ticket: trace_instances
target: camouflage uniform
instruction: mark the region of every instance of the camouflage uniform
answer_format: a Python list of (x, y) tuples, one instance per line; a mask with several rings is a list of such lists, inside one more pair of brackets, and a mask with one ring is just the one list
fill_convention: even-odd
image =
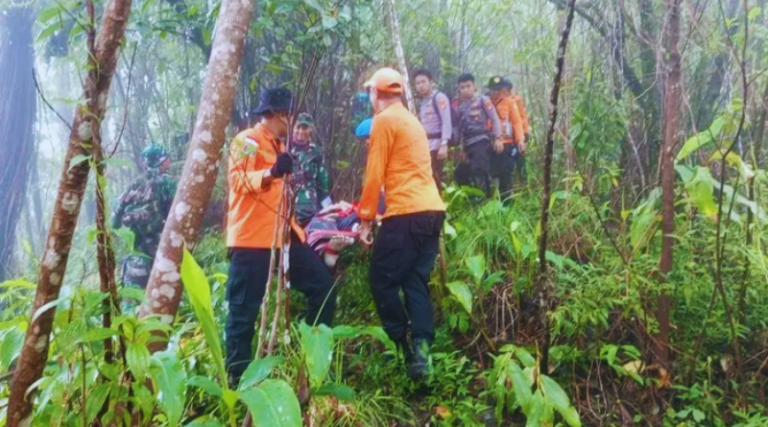
[(300, 226), (304, 227), (309, 223), (316, 213), (322, 209), (321, 202), (330, 194), (330, 184), (327, 170), (324, 164), (322, 149), (312, 142), (303, 145), (293, 142), (291, 149), (291, 153), (294, 157), (295, 168), (292, 177), (292, 183), (296, 199), (295, 204), (295, 216)]
[(120, 198), (112, 216), (112, 227), (116, 229), (122, 227), (130, 228), (135, 235), (134, 252), (125, 259), (122, 269), (122, 281), (124, 285), (131, 285), (145, 288), (151, 271), (153, 259), (158, 247), (165, 221), (171, 206), (176, 189), (176, 181), (169, 175), (161, 170), (159, 166), (165, 158), (165, 152), (160, 147), (159, 155), (155, 146), (150, 146), (141, 154), (147, 159), (148, 169), (145, 175), (133, 182)]

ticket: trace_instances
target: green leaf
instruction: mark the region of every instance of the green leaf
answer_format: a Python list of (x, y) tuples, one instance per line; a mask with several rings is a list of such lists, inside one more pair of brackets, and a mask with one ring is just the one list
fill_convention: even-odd
[(107, 328), (95, 328), (88, 331), (83, 338), (81, 342), (91, 342), (100, 341), (117, 336), (117, 331), (113, 329)]
[(126, 358), (128, 366), (138, 382), (143, 382), (146, 377), (149, 368), (150, 358), (150, 353), (145, 345), (132, 342), (127, 343)]
[(279, 356), (270, 356), (262, 359), (253, 360), (249, 365), (241, 378), (238, 390), (243, 391), (253, 387), (267, 378), (276, 366), (280, 365), (284, 362), (284, 358)]
[(54, 4), (50, 6), (41, 10), (38, 15), (38, 20), (41, 24), (45, 24), (53, 18), (59, 16), (61, 12), (61, 8), (59, 4)]
[(185, 374), (181, 363), (174, 353), (167, 351), (156, 353), (152, 356), (150, 369), (152, 376), (159, 391), (159, 403), (167, 415), (169, 427), (173, 427), (179, 425), (184, 409)]
[(530, 368), (536, 365), (536, 359), (525, 349), (521, 347), (518, 347), (514, 350), (517, 357), (525, 367)]
[(313, 388), (319, 388), (323, 383), (328, 373), (332, 361), (333, 345), (333, 331), (325, 325), (320, 325), (312, 327), (303, 322), (299, 327), (301, 338), (301, 343), (305, 356), (311, 384)]
[(324, 384), (312, 394), (316, 396), (333, 396), (337, 397), (341, 401), (353, 402), (355, 398), (355, 394), (354, 390), (347, 386), (343, 384), (329, 383)]
[(62, 20), (56, 20), (49, 25), (40, 32), (36, 40), (38, 42), (44, 42), (62, 28)]
[(365, 333), (377, 339), (385, 345), (389, 351), (396, 352), (397, 348), (395, 344), (388, 336), (382, 327), (377, 327), (372, 326), (365, 328)]
[(133, 393), (138, 404), (141, 410), (145, 420), (151, 419), (154, 410), (156, 406), (156, 399), (152, 392), (142, 383), (134, 382), (132, 386)]
[(580, 427), (581, 423), (577, 414), (575, 418), (567, 419), (565, 415), (571, 415), (568, 411), (570, 404), (568, 396), (558, 383), (548, 376), (544, 375), (540, 375), (540, 383), (542, 391), (546, 398), (554, 407), (566, 420), (571, 427)]
[(706, 418), (705, 414), (701, 411), (697, 409), (693, 409), (692, 414), (695, 421), (700, 423), (701, 422)]
[(356, 327), (345, 325), (340, 325), (333, 328), (333, 335), (334, 339), (351, 339), (356, 338), (365, 333), (365, 328), (361, 327)]
[(454, 227), (447, 221), (444, 222), (443, 231), (444, 235), (448, 236), (452, 239), (456, 238), (457, 237), (457, 233)]
[(222, 385), (226, 389), (228, 389), (228, 379), (223, 357), (220, 339), (213, 312), (211, 297), (211, 290), (206, 276), (189, 251), (185, 247), (181, 269), (181, 276), (182, 282), (188, 294), (196, 316), (201, 326), (207, 344), (217, 368)]
[(326, 29), (332, 29), (336, 27), (338, 23), (337, 19), (332, 16), (328, 15), (323, 15), (322, 22), (323, 27)]
[(104, 403), (109, 395), (111, 383), (104, 383), (88, 390), (86, 405), (86, 416), (87, 420), (95, 420)]
[(459, 302), (468, 314), (472, 314), (472, 294), (469, 288), (465, 282), (451, 282), (446, 285), (451, 293)]
[(323, 11), (323, 7), (322, 6), (319, 2), (318, 0), (305, 0), (305, 3), (313, 8), (319, 12), (321, 12)]
[(222, 390), (220, 386), (214, 381), (209, 378), (201, 376), (192, 376), (188, 381), (188, 386), (192, 386), (197, 387), (203, 390), (207, 393), (213, 396), (221, 398), (222, 396)]
[(224, 424), (216, 418), (209, 416), (202, 416), (185, 425), (185, 427), (224, 427)]
[(508, 365), (507, 364), (508, 374), (512, 380), (515, 397), (517, 401), (520, 405), (524, 413), (526, 414), (530, 413), (532, 397), (531, 386), (517, 363), (510, 361)]
[(685, 182), (685, 185), (688, 196), (688, 201), (695, 206), (702, 213), (714, 221), (717, 220), (718, 207), (714, 195), (714, 180), (710, 172), (709, 168), (703, 167), (697, 167), (689, 180)]
[(486, 271), (486, 261), (484, 255), (477, 255), (467, 259), (466, 264), (472, 275), (475, 280), (475, 283), (480, 283)]
[(20, 354), (24, 337), (24, 333), (16, 328), (6, 330), (1, 336), (0, 343), (0, 374), (6, 373), (11, 364)]
[(75, 155), (70, 161), (68, 171), (86, 161), (91, 161), (89, 160), (93, 157), (90, 155)]
[(222, 391), (222, 399), (228, 408), (234, 408), (238, 401), (239, 397), (238, 393), (235, 391), (227, 388)]
[(299, 402), (290, 386), (284, 380), (266, 380), (256, 388), (240, 392), (239, 396), (251, 412), (259, 427), (302, 427), (302, 417)]
[(678, 154), (675, 161), (678, 162), (688, 157), (688, 156), (702, 147), (713, 142), (715, 137), (719, 134), (723, 127), (725, 122), (723, 117), (719, 117), (714, 120), (709, 128), (695, 135), (687, 140), (686, 141)]

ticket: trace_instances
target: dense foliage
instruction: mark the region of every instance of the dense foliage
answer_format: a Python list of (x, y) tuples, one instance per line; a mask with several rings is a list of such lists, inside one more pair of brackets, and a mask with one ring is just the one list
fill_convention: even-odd
[[(29, 323), (44, 311), (56, 308), (52, 342), (43, 378), (35, 384), (33, 425), (238, 425), (251, 416), (257, 426), (463, 425), (551, 425), (768, 426), (768, 264), (764, 251), (767, 202), (761, 197), (767, 187), (765, 133), (768, 110), (765, 40), (768, 33), (764, 0), (577, 1), (555, 132), (555, 152), (545, 281), (538, 276), (543, 149), (557, 42), (566, 1), (426, 0), (397, 3), (403, 47), (409, 67), (426, 66), (436, 75), (440, 89), (453, 96), (459, 73), (472, 71), (480, 81), (498, 73), (509, 76), (527, 102), (534, 129), (527, 156), (527, 182), (518, 183), (512, 203), (475, 202), (473, 190), (449, 185), (442, 191), (449, 213), (443, 234), (446, 271), (436, 268), (430, 286), (438, 326), (430, 379), (426, 384), (409, 380), (378, 320), (368, 285), (368, 253), (356, 247), (343, 253), (336, 274), (339, 298), (335, 327), (310, 327), (296, 319), (305, 302), (294, 292), (289, 303), (295, 320), (273, 355), (253, 361), (236, 390), (231, 388), (224, 368), (222, 339), (227, 310), (224, 287), (228, 264), (222, 229), (227, 180), (219, 178), (201, 237), (182, 264), (185, 299), (171, 326), (156, 317), (139, 318), (134, 306), (103, 323), (109, 294), (100, 290), (94, 189), (88, 189), (59, 299), (31, 312), (58, 176), (63, 164), (69, 115), (80, 100), (79, 77), (87, 71), (87, 7), (83, 1), (0, 2), (3, 13), (21, 8), (35, 12), (35, 69), (39, 85), (35, 133), (26, 143), (35, 147), (36, 159), (29, 168), (23, 215), (9, 224), (18, 237), (10, 270), (15, 278), (0, 283), (0, 425), (5, 425), (12, 378)], [(353, 95), (376, 66), (397, 64), (386, 4), (378, 0), (260, 0), (246, 42), (231, 133), (244, 125), (261, 88), (282, 84), (304, 95), (301, 109), (313, 113), (338, 200), (359, 198), (363, 149), (351, 133)], [(108, 169), (99, 182), (113, 201), (140, 169), (140, 152), (150, 140), (167, 146), (178, 172), (184, 163), (220, 7), (218, 0), (135, 1), (102, 129)], [(670, 272), (660, 270), (663, 243), (662, 130), (671, 113), (663, 108), (669, 59), (664, 47), (671, 2), (681, 6), (682, 97), (674, 143), (673, 264)], [(133, 250), (131, 233), (114, 229), (114, 248), (119, 260)], [(669, 360), (659, 356), (660, 329), (669, 318)], [(170, 337), (168, 350), (151, 353), (152, 343)], [(142, 292), (122, 287), (121, 297), (141, 300)], [(658, 295), (666, 295), (673, 304), (665, 314)], [(540, 363), (547, 348), (548, 367)]]

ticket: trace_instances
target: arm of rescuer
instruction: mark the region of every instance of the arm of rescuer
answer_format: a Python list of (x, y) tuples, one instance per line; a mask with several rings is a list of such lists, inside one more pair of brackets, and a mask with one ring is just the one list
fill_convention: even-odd
[(255, 162), (258, 155), (259, 145), (255, 140), (249, 137), (239, 135), (230, 143), (230, 164), (228, 174), (228, 183), (230, 191), (240, 194), (245, 195), (249, 194), (253, 195), (258, 194), (269, 186), (275, 178), (271, 173), (269, 168), (254, 170), (249, 171), (247, 167), (249, 162)]
[(524, 135), (527, 136), (530, 134), (530, 125), (527, 112), (524, 101), (520, 95), (515, 97), (517, 107), (522, 121)]
[[(376, 219), (379, 201), (390, 150), (395, 138), (393, 130), (385, 123), (379, 122), (377, 126), (372, 126), (366, 170), (365, 183), (360, 200), (359, 215), (361, 219), (360, 238), (362, 244), (368, 246), (372, 245), (372, 238), (370, 238), (371, 226), (372, 221)], [(385, 119), (379, 116), (379, 120)]]
[(450, 101), (446, 95), (440, 92), (436, 96), (436, 101), (439, 111), (436, 113), (440, 114), (442, 127), (441, 132), (442, 135), (441, 140), (441, 146), (447, 146), (450, 139), (451, 139), (453, 128), (452, 126)]
[(500, 139), (502, 136), (502, 132), (500, 119), (498, 114), (491, 100), (488, 97), (484, 96), (482, 98), (482, 105), (487, 117), (490, 119), (492, 126), (492, 133), (495, 139)]

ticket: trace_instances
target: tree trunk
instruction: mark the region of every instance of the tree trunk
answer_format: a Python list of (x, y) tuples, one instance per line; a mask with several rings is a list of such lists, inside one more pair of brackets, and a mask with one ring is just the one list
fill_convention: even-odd
[[(141, 316), (159, 314), (164, 322), (171, 323), (179, 307), (183, 290), (179, 274), (184, 245), (194, 245), (215, 183), (227, 126), (229, 122), (235, 98), (244, 43), (253, 13), (254, 3), (249, 0), (224, 0), (216, 25), (216, 31), (200, 106), (192, 138), (178, 189), (165, 225), (146, 292), (146, 297), (141, 309)], [(151, 350), (156, 351), (164, 347), (166, 343), (159, 342)]]
[[(662, 194), (662, 249), (659, 267), (661, 275), (659, 280), (666, 282), (666, 276), (673, 268), (673, 259), (675, 220), (675, 186), (674, 153), (679, 135), (679, 118), (681, 90), (681, 69), (680, 56), (678, 48), (680, 28), (680, 0), (666, 0), (666, 5), (668, 17), (664, 34), (664, 42), (663, 47), (666, 51), (661, 57), (667, 59), (662, 61), (664, 69), (659, 73), (664, 75), (665, 88), (664, 86), (662, 149), (660, 155)], [(658, 297), (657, 318), (659, 322), (659, 332), (656, 357), (659, 364), (668, 369), (669, 365), (669, 349), (670, 313), (671, 301), (669, 296), (662, 289)]]
[(31, 8), (23, 7), (11, 7), (0, 18), (4, 31), (0, 32), (0, 140), (4, 141), (6, 155), (0, 157), (0, 223), (0, 282), (12, 276), (11, 262), (15, 247), (17, 225), (26, 197), (28, 174), (35, 153), (33, 129), (36, 109), (36, 98), (32, 74), (34, 63), (34, 53), (32, 31), (34, 16)]
[(411, 112), (415, 114), (416, 110), (415, 104), (409, 81), (409, 76), (400, 34), (400, 29), (396, 6), (395, 0), (386, 0), (389, 11), (390, 21), (395, 51), (397, 57), (400, 70), (404, 80), (406, 98), (408, 107)]
[[(540, 268), (537, 287), (542, 296), (543, 312), (547, 310), (548, 301), (547, 290), (547, 265), (546, 256), (549, 208), (551, 195), (551, 174), (554, 144), (554, 136), (558, 113), (558, 103), (560, 88), (565, 62), (565, 56), (569, 35), (573, 20), (575, 0), (568, 0), (565, 23), (563, 28), (556, 59), (556, 72), (554, 77), (552, 91), (550, 97), (550, 109), (549, 126), (547, 131), (544, 162), (544, 170), (540, 226), (541, 232), (538, 251)], [(540, 372), (544, 373), (548, 372), (548, 360), (549, 338), (550, 334), (548, 324), (545, 319), (545, 324), (547, 324), (540, 363)]]
[(14, 377), (8, 407), (8, 427), (17, 427), (21, 425), (30, 425), (33, 399), (31, 395), (27, 398), (27, 389), (40, 378), (47, 360), (50, 336), (55, 312), (53, 307), (40, 314), (36, 312), (43, 306), (57, 299), (63, 282), (72, 241), (81, 207), (91, 164), (86, 160), (70, 166), (75, 156), (88, 156), (93, 142), (93, 133), (98, 131), (106, 106), (110, 86), (131, 8), (131, 0), (110, 0), (105, 7), (95, 46), (95, 54), (89, 54), (89, 70), (84, 86), (84, 98), (88, 104), (79, 106), (74, 119), (50, 226), (40, 267), (37, 290), (31, 315), (39, 314), (29, 325)]

